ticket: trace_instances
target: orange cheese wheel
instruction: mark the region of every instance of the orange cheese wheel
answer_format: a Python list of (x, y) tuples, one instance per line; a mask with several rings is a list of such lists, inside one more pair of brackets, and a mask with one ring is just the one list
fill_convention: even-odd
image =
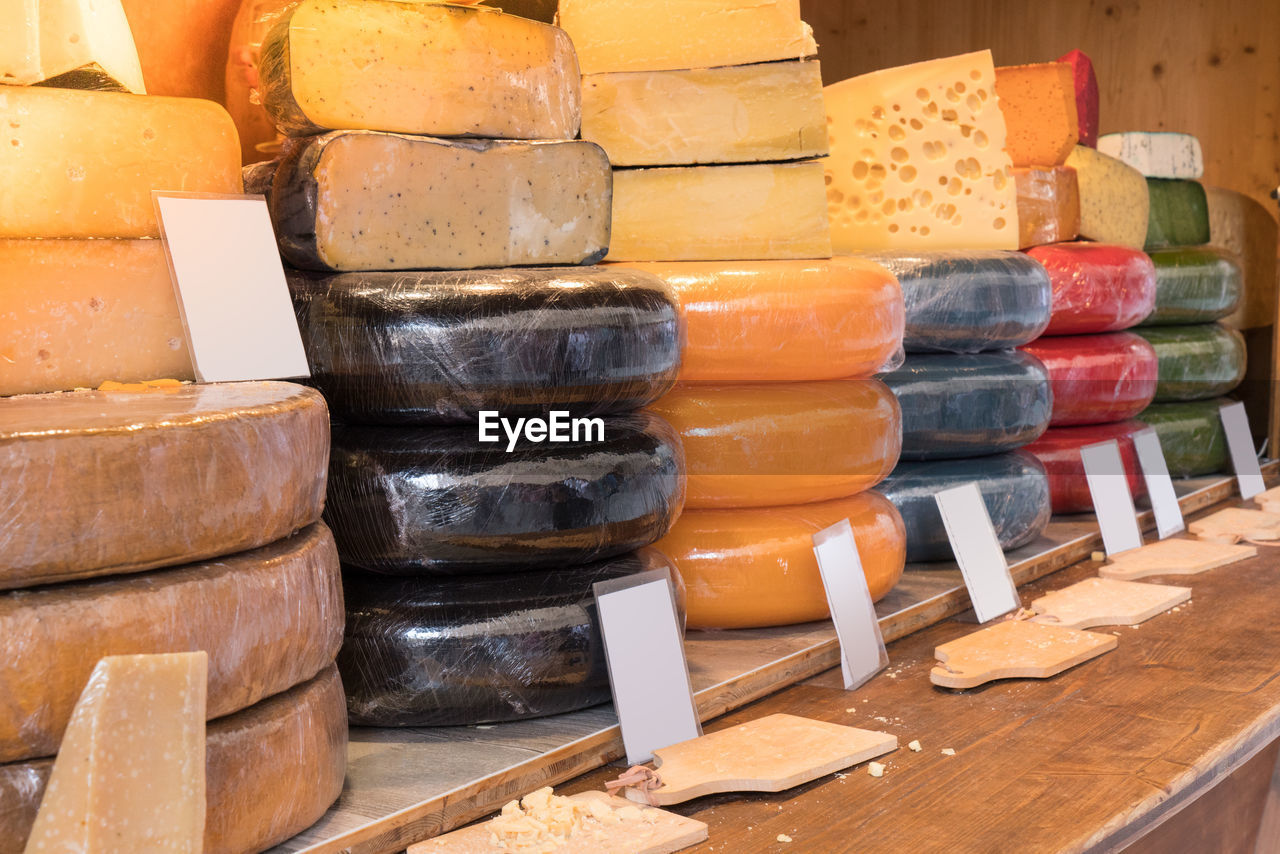
[(241, 0), (121, 0), (134, 38), (148, 94), (199, 98), (222, 102), (224, 93), (224, 78), (228, 45), (233, 20)]
[(904, 324), (903, 297), (895, 276), (879, 265), (866, 259), (844, 257), (816, 260), (625, 263), (665, 279), (678, 299), (688, 328), (680, 380), (686, 382), (794, 381), (867, 377), (882, 370), (901, 348)]
[(749, 509), (686, 511), (667, 535), (654, 546), (675, 564), (686, 585), (687, 624), (690, 629), (723, 629), (774, 626), (823, 619), (830, 614), (813, 550), (812, 534), (847, 518), (851, 524), (871, 596), (878, 601), (896, 584), (904, 568), (906, 545), (904, 523), (894, 506), (877, 492), (868, 492), (851, 497), (813, 504)]
[(888, 475), (898, 460), (902, 439), (900, 407), (892, 393), (881, 381), (868, 379), (794, 383), (681, 384), (649, 407), (680, 432), (688, 471), (685, 508), (726, 508), (808, 503), (849, 496), (872, 487)]

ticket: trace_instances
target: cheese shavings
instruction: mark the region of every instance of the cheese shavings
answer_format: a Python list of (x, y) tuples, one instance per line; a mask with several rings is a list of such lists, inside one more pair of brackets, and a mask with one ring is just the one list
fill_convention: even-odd
[(490, 823), (490, 841), (496, 850), (534, 854), (550, 854), (572, 839), (586, 839), (599, 835), (607, 827), (625, 824), (651, 824), (657, 820), (657, 812), (629, 805), (617, 808), (600, 799), (576, 799), (554, 795), (550, 787), (544, 787), (529, 794), (519, 801), (509, 801)]

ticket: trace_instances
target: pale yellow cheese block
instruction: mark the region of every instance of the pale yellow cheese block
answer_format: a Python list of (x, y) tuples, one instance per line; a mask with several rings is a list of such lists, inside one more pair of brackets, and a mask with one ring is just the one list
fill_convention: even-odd
[(813, 56), (818, 52), (811, 28), (800, 19), (800, 0), (611, 0), (560, 0), (556, 21), (572, 38), (583, 74), (623, 71), (654, 71), (738, 65)]
[(1243, 330), (1275, 324), (1277, 299), (1280, 289), (1280, 266), (1277, 262), (1277, 223), (1275, 214), (1246, 194), (1224, 188), (1205, 186), (1210, 222), (1210, 241), (1212, 245), (1231, 251), (1240, 257), (1244, 281), (1244, 298), (1235, 312), (1222, 321), (1226, 324)]
[(612, 236), (607, 261), (712, 261), (716, 260), (825, 258), (832, 254), (823, 193), (823, 166), (817, 159), (799, 162), (614, 170)]
[(73, 713), (25, 848), (26, 854), (137, 854), (201, 854), (205, 821), (205, 718), (207, 655), (202, 652), (155, 655), (111, 656), (98, 662)]
[(49, 85), (77, 88), (112, 88), (142, 94), (146, 91), (138, 55), (127, 18), (119, 0), (9, 0), (3, 7), (3, 25), (0, 29), (0, 84), (28, 85), (49, 81)]
[(1148, 227), (1149, 199), (1147, 180), (1139, 171), (1118, 160), (1087, 146), (1077, 145), (1067, 157), (1066, 165), (1076, 169), (1080, 202), (1079, 237), (1099, 242), (1139, 249), (1144, 249)]
[(837, 252), (877, 249), (1018, 249), (1019, 241), (1016, 189), (1009, 155), (1005, 151), (1006, 127), (995, 90), (995, 71), (989, 50), (869, 73), (825, 87), (830, 149), (826, 164), (828, 205), (833, 246)]
[(624, 72), (589, 75), (583, 79), (582, 138), (603, 146), (615, 166), (677, 165), (792, 160), (827, 154), (827, 137), (819, 62), (807, 60), (704, 69), (648, 72)]

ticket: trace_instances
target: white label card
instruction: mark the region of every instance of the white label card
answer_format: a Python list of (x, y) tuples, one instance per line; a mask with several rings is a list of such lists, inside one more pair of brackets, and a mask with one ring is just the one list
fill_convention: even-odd
[(223, 196), (153, 193), (196, 378), (206, 382), (243, 381), (309, 376), (309, 370), (265, 200), (260, 196)]
[(1102, 536), (1107, 556), (1142, 547), (1143, 543), (1126, 472), (1117, 441), (1109, 441), (1082, 447), (1080, 452), (1095, 512)]
[(1184, 530), (1185, 525), (1158, 435), (1152, 427), (1133, 434), (1133, 440), (1156, 521), (1158, 537), (1162, 539)]
[(841, 651), (841, 664), (845, 689), (851, 690), (865, 683), (888, 664), (888, 656), (850, 523), (846, 519), (813, 535), (814, 549)]
[(934, 496), (956, 559), (964, 578), (977, 619), (982, 623), (1017, 609), (1021, 604), (1015, 585), (1010, 575), (1007, 563), (977, 484), (970, 483), (940, 491)]
[(1243, 403), (1238, 402), (1221, 407), (1220, 414), (1226, 435), (1233, 466), (1242, 498), (1250, 499), (1266, 490), (1264, 482)]
[(610, 683), (628, 762), (633, 765), (649, 761), (656, 750), (701, 736), (702, 730), (694, 701), (683, 645), (683, 631), (678, 616), (669, 574), (666, 570), (654, 570), (623, 578), (594, 583), (593, 588), (602, 630)]

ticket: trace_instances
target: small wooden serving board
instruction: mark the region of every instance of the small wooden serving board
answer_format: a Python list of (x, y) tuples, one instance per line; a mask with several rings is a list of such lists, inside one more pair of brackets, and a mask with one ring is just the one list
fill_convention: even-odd
[(930, 680), (941, 687), (957, 689), (971, 688), (989, 681), (1006, 678), (1047, 678), (1115, 648), (1118, 640), (1114, 635), (1080, 631), (1024, 620), (1006, 620), (935, 648), (935, 656), (940, 663), (931, 670)]
[(1188, 532), (1200, 539), (1231, 544), (1243, 540), (1280, 540), (1280, 515), (1246, 508), (1233, 507), (1224, 509), (1203, 518), (1188, 523)]
[(1254, 498), (1260, 509), (1264, 512), (1275, 514), (1280, 514), (1280, 487), (1274, 487), (1270, 489), (1254, 497)]
[(1052, 592), (1033, 601), (1031, 607), (1037, 614), (1033, 621), (1074, 629), (1082, 629), (1096, 626), (1129, 625), (1140, 623), (1188, 600), (1191, 595), (1191, 588), (1140, 583), (1106, 578), (1090, 578), (1060, 590)]
[(1150, 576), (1167, 575), (1192, 575), (1257, 556), (1257, 548), (1251, 545), (1235, 545), (1215, 541), (1183, 539), (1167, 539), (1116, 555), (1110, 563), (1100, 568), (1099, 575), (1104, 578), (1129, 581)]

